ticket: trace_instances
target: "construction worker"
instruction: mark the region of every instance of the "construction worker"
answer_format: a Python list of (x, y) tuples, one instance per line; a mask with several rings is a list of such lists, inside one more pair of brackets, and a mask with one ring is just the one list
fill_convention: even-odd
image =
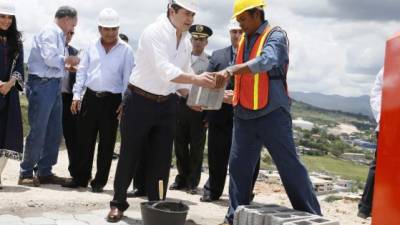
[(263, 144), (268, 150), (274, 161), (280, 174), (282, 182), (294, 209), (311, 213), (321, 215), (320, 207), (306, 169), (300, 161), (294, 145), (288, 95), (286, 87), (286, 73), (289, 61), (288, 54), (288, 40), (285, 32), (279, 28), (274, 28), (265, 20), (264, 7), (264, 0), (235, 0), (233, 17), (237, 20), (245, 34), (241, 39), (237, 53), (235, 65), (216, 73), (227, 78), (235, 75), (235, 84), (233, 101), (234, 111), (234, 123), (233, 138), (229, 163), (230, 180), (229, 187), (230, 204), (224, 224), (233, 224), (235, 210), (240, 205), (246, 205), (250, 204), (253, 174), (260, 155), (260, 148)]
[[(223, 192), (225, 184), (228, 162), (232, 139), (233, 119), (233, 110), (232, 103), (234, 83), (233, 77), (228, 82), (225, 93), (224, 102), (220, 110), (216, 110), (206, 111), (206, 120), (208, 124), (208, 155), (209, 177), (203, 188), (204, 191), (200, 201), (205, 202), (210, 202), (219, 200)], [(234, 64), (234, 60), (236, 55), (240, 39), (242, 36), (243, 32), (236, 20), (231, 20), (228, 27), (230, 37), (231, 41), (231, 45), (225, 48), (217, 50), (212, 53), (207, 71), (212, 72), (220, 71)], [(255, 170), (253, 180), (253, 186), (258, 176), (259, 168), (259, 163), (258, 163)], [(255, 197), (253, 193), (251, 197)]]
[[(205, 114), (201, 111), (194, 110), (187, 106), (185, 97), (179, 97), (179, 101), (177, 125), (176, 135), (174, 141), (174, 146), (176, 157), (176, 162), (178, 170), (178, 174), (175, 179), (175, 182), (170, 186), (170, 190), (179, 190), (186, 189), (189, 194), (197, 194), (197, 187), (200, 181), (206, 134), (206, 129), (204, 117)], [(208, 39), (213, 33), (211, 29), (204, 25), (197, 24), (190, 27), (189, 31), (191, 35), (192, 50), (191, 59), (191, 67), (196, 74), (200, 74), (206, 71), (208, 66), (210, 57), (204, 50), (208, 43)]]
[(121, 123), (121, 150), (116, 172), (114, 184), (114, 196), (110, 204), (111, 209), (107, 217), (108, 222), (119, 222), (123, 216), (123, 212), (130, 206), (126, 200), (127, 192), (140, 160), (145, 157), (146, 163), (146, 182), (147, 196), (149, 200), (160, 200), (159, 189), (159, 180), (163, 181), (163, 190), (161, 198), (165, 198), (168, 185), (169, 174), (172, 156), (172, 147), (175, 134), (177, 102), (177, 92), (184, 96), (188, 94), (188, 83), (208, 88), (213, 88), (217, 86), (215, 77), (207, 72), (199, 75), (191, 73), (191, 48), (190, 41), (187, 37), (189, 28), (193, 23), (194, 16), (196, 12), (196, 0), (170, 0), (167, 9), (167, 15), (163, 14), (152, 24), (145, 29), (140, 37), (136, 57), (136, 66), (131, 75), (127, 90), (124, 96), (124, 102)]
[(122, 107), (121, 102), (122, 98), (122, 94), (126, 89), (129, 77), (134, 66), (133, 52), (130, 46), (119, 38), (118, 34), (120, 25), (119, 15), (116, 11), (110, 8), (105, 8), (99, 13), (98, 22), (98, 29), (100, 36), (97, 40), (90, 44), (83, 56), (77, 72), (76, 82), (73, 88), (73, 101), (71, 105), (71, 110), (73, 114), (79, 113), (78, 120), (78, 141), (79, 157), (77, 158), (76, 169), (79, 173), (72, 177), (71, 181), (65, 183), (63, 187), (73, 188), (86, 187), (91, 177), (96, 140), (99, 136), (99, 141), (97, 155), (97, 171), (95, 177), (90, 183), (92, 192), (98, 193), (102, 191), (108, 180), (115, 144), (118, 125), (118, 118), (121, 112)]

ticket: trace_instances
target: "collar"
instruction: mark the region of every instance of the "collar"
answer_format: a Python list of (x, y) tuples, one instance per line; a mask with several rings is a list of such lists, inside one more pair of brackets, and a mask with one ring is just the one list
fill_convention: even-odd
[[(118, 47), (119, 45), (123, 45), (124, 43), (124, 41), (118, 37), (117, 43), (111, 48), (109, 52), (110, 52), (114, 49)], [(102, 48), (105, 49), (101, 42), (101, 37), (99, 37), (97, 41), (97, 45)]]
[(234, 54), (238, 53), (237, 52), (237, 48), (235, 48), (232, 44), (231, 46), (231, 52)]
[[(208, 58), (208, 55), (203, 51), (201, 55), (195, 57), (197, 57), (198, 60), (201, 60), (207, 62)], [(192, 54), (192, 56), (196, 56), (195, 55)]]
[(0, 44), (5, 44), (7, 41), (7, 37), (5, 36), (0, 35)]
[[(259, 27), (256, 31), (255, 34), (257, 36), (261, 35), (265, 29), (268, 24), (269, 24), (268, 20), (265, 20)], [(245, 35), (246, 39), (248, 39), (248, 35), (246, 33)]]
[(66, 42), (66, 38), (64, 33), (62, 29), (60, 28), (58, 24), (54, 22), (54, 23), (51, 24), (51, 25), (53, 28), (62, 39), (65, 43)]
[[(168, 17), (165, 16), (165, 14), (162, 14), (158, 19), (163, 22), (165, 26), (164, 26), (169, 34), (173, 34), (175, 38), (177, 38), (176, 35), (177, 30), (176, 29), (168, 18)], [(189, 32), (187, 31), (186, 31), (182, 33), (181, 41), (185, 39)]]

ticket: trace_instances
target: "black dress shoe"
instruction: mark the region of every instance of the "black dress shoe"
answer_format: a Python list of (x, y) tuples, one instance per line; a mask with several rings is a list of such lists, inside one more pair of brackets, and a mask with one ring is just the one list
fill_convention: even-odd
[(92, 186), (91, 189), (92, 192), (95, 193), (99, 193), (103, 192), (103, 187), (101, 186)]
[(115, 207), (111, 207), (110, 211), (107, 216), (107, 221), (111, 223), (116, 223), (120, 221), (123, 217), (123, 211), (122, 211)]
[(112, 159), (115, 160), (119, 158), (119, 154), (118, 154), (114, 152), (112, 156)]
[(200, 199), (201, 202), (209, 202), (216, 201), (212, 199), (211, 196), (207, 195), (203, 195)]
[(145, 191), (134, 189), (136, 190), (134, 190), (127, 192), (127, 197), (130, 198), (142, 197), (147, 196), (146, 192)]
[(368, 213), (362, 211), (358, 211), (358, 212), (357, 216), (363, 219), (368, 219), (366, 218), (371, 217), (371, 215), (372, 214)]
[(87, 184), (84, 184), (77, 181), (73, 179), (69, 180), (65, 182), (61, 185), (62, 187), (71, 188), (78, 188), (82, 187), (86, 188), (87, 186)]
[(188, 188), (186, 191), (187, 193), (193, 195), (197, 194), (197, 188)]
[(182, 185), (177, 184), (179, 183), (174, 182), (169, 188), (169, 190), (184, 190), (186, 187)]
[(250, 197), (250, 202), (253, 202), (255, 195), (255, 193), (252, 193)]

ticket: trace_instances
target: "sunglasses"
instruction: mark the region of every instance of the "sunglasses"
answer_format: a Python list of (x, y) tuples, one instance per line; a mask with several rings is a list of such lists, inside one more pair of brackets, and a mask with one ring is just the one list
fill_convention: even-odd
[(76, 33), (74, 31), (70, 31), (71, 32), (67, 32), (69, 33), (67, 34), (72, 36)]

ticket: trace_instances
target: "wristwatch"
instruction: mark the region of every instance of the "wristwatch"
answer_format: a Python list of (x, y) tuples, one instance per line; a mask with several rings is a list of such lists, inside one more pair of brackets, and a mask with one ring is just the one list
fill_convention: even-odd
[(228, 67), (227, 69), (226, 67), (226, 71), (230, 77), (234, 76), (233, 71), (232, 72), (233, 68), (232, 67)]

